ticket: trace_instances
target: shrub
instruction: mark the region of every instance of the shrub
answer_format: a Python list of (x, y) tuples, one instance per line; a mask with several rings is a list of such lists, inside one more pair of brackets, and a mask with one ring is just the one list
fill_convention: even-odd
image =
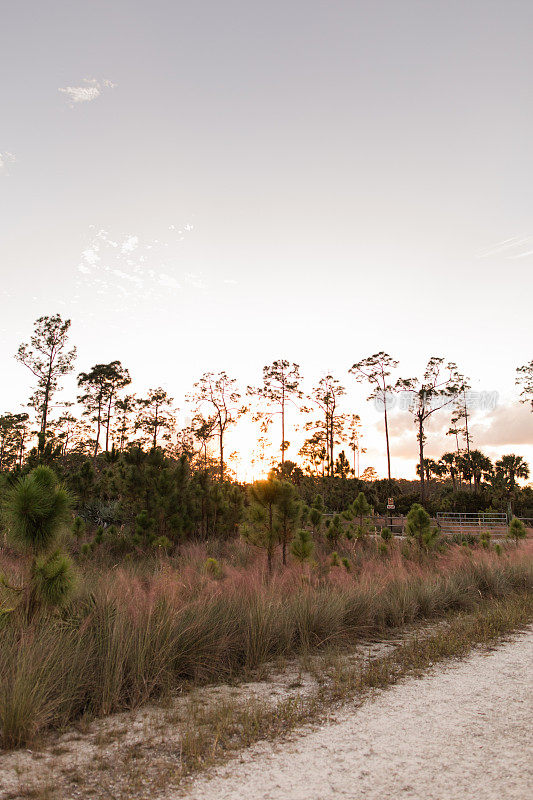
[(291, 553), (295, 559), (302, 563), (310, 559), (314, 550), (314, 543), (310, 531), (306, 529), (301, 529), (297, 531), (296, 535), (291, 544)]
[(69, 557), (59, 549), (59, 541), (69, 526), (71, 500), (66, 490), (59, 484), (53, 471), (47, 466), (38, 466), (27, 475), (18, 479), (6, 496), (4, 512), (9, 535), (13, 541), (31, 560), (28, 577), (24, 586), (10, 588), (22, 597), (26, 613), (30, 617), (42, 606), (59, 606), (67, 600), (74, 587), (74, 570)]
[(480, 542), (481, 544), (484, 549), (488, 549), (490, 547), (491, 535), (489, 532), (482, 532), (480, 536)]
[(406, 532), (408, 536), (413, 538), (420, 546), (429, 549), (436, 541), (438, 533), (436, 528), (431, 528), (431, 519), (427, 511), (419, 504), (416, 503), (412, 505), (407, 517), (406, 528)]
[(222, 570), (219, 563), (217, 559), (210, 557), (205, 561), (204, 565), (204, 569), (206, 573), (215, 578), (219, 578), (222, 574)]
[(509, 525), (508, 536), (515, 539), (517, 541), (526, 537), (527, 533), (524, 523), (516, 517), (513, 517)]
[(371, 507), (366, 498), (363, 492), (360, 492), (352, 504), (351, 509), (354, 515), (359, 518), (359, 524), (356, 533), (357, 538), (363, 538), (365, 534), (364, 519), (371, 511)]
[(152, 541), (152, 547), (157, 550), (167, 553), (171, 550), (173, 545), (171, 541), (167, 537), (163, 535), (158, 537)]
[(326, 537), (329, 543), (334, 547), (336, 547), (343, 533), (343, 527), (340, 516), (337, 513), (332, 519), (327, 528), (326, 533)]

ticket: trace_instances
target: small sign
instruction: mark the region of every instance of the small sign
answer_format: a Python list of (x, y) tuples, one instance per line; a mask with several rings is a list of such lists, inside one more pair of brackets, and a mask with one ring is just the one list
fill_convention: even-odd
[(394, 510), (395, 508), (395, 506), (393, 498), (388, 498), (387, 507), (388, 510)]

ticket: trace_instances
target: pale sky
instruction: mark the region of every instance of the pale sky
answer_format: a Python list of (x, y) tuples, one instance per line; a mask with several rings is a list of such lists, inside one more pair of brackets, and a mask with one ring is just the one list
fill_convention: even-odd
[[(474, 444), (492, 456), (519, 451), (533, 463), (533, 415), (516, 405), (515, 366), (531, 360), (533, 264), (533, 4), (528, 0), (405, 0), (173, 2), (32, 0), (3, 6), (0, 36), (0, 222), (2, 411), (19, 409), (29, 395), (29, 375), (12, 357), (20, 342), (29, 338), (35, 317), (57, 312), (72, 319), (72, 340), (78, 347), (77, 371), (118, 358), (130, 369), (137, 392), (162, 384), (179, 404), (202, 371), (225, 369), (245, 384), (259, 382), (262, 366), (281, 356), (300, 363), (308, 388), (328, 370), (354, 388), (346, 369), (355, 361), (383, 348), (399, 359), (401, 376), (419, 375), (432, 354), (452, 359), (472, 380), (473, 389), (499, 392), (499, 408), (481, 418)], [(365, 463), (384, 473), (385, 463), (378, 418), (358, 388), (346, 397), (346, 411), (361, 413), (369, 450)], [(399, 418), (394, 473), (414, 476), (415, 430)], [(428, 441), (428, 455), (437, 456), (453, 443), (436, 432)]]

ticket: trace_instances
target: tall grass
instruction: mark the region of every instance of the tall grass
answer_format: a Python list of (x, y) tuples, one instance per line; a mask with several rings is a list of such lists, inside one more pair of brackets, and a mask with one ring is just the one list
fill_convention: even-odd
[(222, 578), (212, 578), (201, 566), (207, 556), (205, 548), (188, 548), (178, 566), (170, 562), (102, 568), (87, 567), (77, 598), (59, 615), (40, 616), (27, 625), (15, 614), (5, 618), (0, 629), (0, 730), (4, 748), (23, 745), (48, 728), (63, 726), (82, 716), (91, 717), (128, 709), (189, 682), (217, 681), (251, 670), (277, 657), (288, 657), (329, 644), (344, 645), (423, 618), (432, 618), (454, 609), (472, 609), (482, 596), (503, 597), (513, 592), (533, 589), (532, 543), (508, 549), (503, 555), (451, 546), (444, 554), (408, 559), (393, 547), (387, 560), (375, 555), (358, 555), (352, 572), (322, 563), (310, 572), (294, 566), (267, 580), (262, 562), (255, 560), (242, 569), (240, 554), (222, 565)]

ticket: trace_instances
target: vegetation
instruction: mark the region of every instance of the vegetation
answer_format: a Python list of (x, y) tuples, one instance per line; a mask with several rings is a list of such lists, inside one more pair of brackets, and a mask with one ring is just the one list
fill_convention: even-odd
[[(472, 551), (454, 545), (432, 555), (414, 546), (407, 557), (391, 542), (385, 559), (374, 550), (364, 554), (356, 543), (344, 547), (343, 561), (349, 570), (332, 565), (320, 551), (314, 553), (314, 563), (305, 577), (298, 564), (275, 572), (267, 581), (263, 558), (255, 558), (247, 545), (236, 540), (216, 549), (201, 545), (188, 545), (177, 560), (158, 555), (150, 561), (125, 561), (119, 566), (102, 558), (86, 564), (76, 593), (59, 615), (43, 607), (28, 621), (20, 609), (4, 617), (0, 647), (0, 723), (4, 748), (25, 744), (46, 727), (63, 726), (82, 715), (86, 718), (130, 708), (186, 683), (222, 680), (247, 672), (277, 657), (290, 657), (332, 644), (349, 645), (359, 638), (376, 635), (418, 619), (430, 619), (449, 611), (474, 609), (482, 596), (499, 598), (533, 589), (533, 573), (530, 544), (509, 547), (500, 555), (482, 548)], [(23, 566), (7, 550), (2, 557), (4, 572), (16, 578)], [(309, 538), (294, 547), (298, 561), (309, 558)]]
[[(523, 518), (533, 517), (533, 488), (521, 485), (530, 471), (522, 457), (509, 452), (494, 463), (470, 444), (466, 379), (440, 358), (431, 359), (422, 381), (390, 379), (398, 363), (383, 351), (353, 365), (351, 372), (371, 385), (371, 398), (383, 403), (389, 469), (391, 462), (389, 405), (392, 392), (408, 390), (420, 444), (419, 480), (379, 479), (369, 465), (358, 478), (362, 436), (360, 417), (343, 411), (345, 388), (331, 373), (320, 380), (306, 398), (299, 366), (283, 358), (264, 368), (262, 386), (246, 391), (248, 407), (235, 378), (224, 372), (203, 374), (188, 397), (191, 413), (188, 424), (179, 428), (174, 402), (163, 386), (150, 389), (142, 398), (129, 393), (131, 374), (119, 360), (97, 364), (77, 375), (78, 407), (68, 400), (56, 409), (62, 378), (74, 369), (75, 349), (68, 346), (69, 323), (58, 315), (37, 320), (30, 344), (21, 345), (16, 357), (34, 373), (37, 382), (28, 406), (36, 413), (6, 412), (0, 418), (0, 727), (4, 747), (24, 744), (45, 728), (128, 708), (186, 683), (223, 679), (245, 673), (278, 656), (291, 657), (333, 643), (344, 645), (417, 619), (433, 618), (450, 609), (473, 609), (481, 596), (495, 598), (532, 589), (531, 548)], [(229, 432), (244, 415), (260, 423), (263, 435), (277, 418), (281, 442), (266, 479), (244, 484), (235, 479)], [(438, 511), (506, 511), (513, 510), (507, 538), (494, 543), (489, 534), (440, 538), (432, 516)], [(437, 460), (424, 457), (425, 424), (431, 414), (449, 407), (457, 449)], [(301, 465), (286, 457), (297, 414), (305, 416)], [(398, 526), (386, 516), (387, 500), (393, 495), (397, 514), (406, 516), (404, 538), (397, 541)], [(341, 445), (353, 450), (353, 468)]]
[[(26, 619), (31, 619), (41, 606), (55, 607), (64, 603), (73, 589), (74, 575), (70, 559), (59, 548), (60, 537), (69, 522), (70, 499), (67, 492), (59, 485), (53, 471), (47, 467), (41, 466), (17, 481), (7, 494), (4, 507), (5, 518), (12, 541), (29, 557), (29, 566), (25, 584), (16, 586), (12, 585), (2, 578), (2, 585), (18, 597)], [(4, 614), (14, 609), (0, 606), (0, 613)]]
[[(90, 525), (90, 514), (104, 516), (97, 524), (116, 524), (122, 533), (129, 514), (123, 512), (128, 493), (147, 498), (135, 515), (145, 511), (156, 528), (177, 525), (181, 538), (212, 535), (225, 515), (237, 512), (246, 493), (236, 482), (233, 464), (238, 454), (228, 450), (228, 437), (242, 416), (261, 425), (251, 462), (265, 474), (271, 469), (282, 482), (292, 483), (303, 506), (311, 506), (318, 494), (324, 499), (322, 513), (342, 513), (362, 491), (376, 513), (384, 513), (388, 496), (395, 499), (397, 513), (406, 514), (413, 502), (421, 502), (431, 514), (438, 510), (469, 511), (508, 510), (509, 505), (517, 516), (533, 517), (533, 488), (520, 486), (529, 476), (529, 466), (519, 454), (507, 453), (494, 464), (484, 453), (473, 447), (470, 429), (469, 383), (453, 363), (438, 357), (431, 358), (421, 380), (392, 377), (400, 362), (382, 351), (355, 362), (348, 371), (371, 387), (369, 398), (383, 410), (387, 459), (387, 478), (381, 481), (370, 464), (360, 471), (360, 456), (365, 453), (360, 415), (344, 410), (346, 389), (335, 375), (327, 375), (305, 396), (300, 365), (281, 358), (264, 367), (262, 385), (246, 389), (247, 405), (236, 379), (224, 371), (203, 373), (186, 399), (190, 412), (188, 425), (178, 426), (173, 400), (163, 386), (151, 389), (142, 397), (126, 393), (133, 382), (128, 369), (118, 359), (95, 365), (77, 375), (78, 397), (57, 399), (63, 378), (74, 370), (76, 349), (69, 346), (70, 321), (56, 315), (37, 319), (29, 344), (21, 344), (15, 358), (33, 372), (36, 382), (28, 404), (35, 417), (22, 410), (5, 411), (0, 417), (0, 472), (9, 480), (41, 463), (51, 466), (80, 502), (76, 511)], [(412, 413), (419, 445), (418, 481), (394, 479), (390, 444), (391, 406), (396, 395)], [(435, 414), (448, 412), (456, 449), (435, 460), (425, 457), (426, 423)], [(530, 403), (531, 364), (516, 368), (522, 401)], [(287, 458), (287, 450), (297, 429), (309, 432), (299, 452), (301, 464)], [(179, 474), (180, 510), (171, 510), (170, 485)], [(279, 456), (269, 444), (268, 432), (277, 419), (280, 429)], [(155, 485), (166, 498), (155, 518), (153, 492)], [(284, 559), (295, 526), (284, 527)], [(232, 524), (235, 533), (245, 511), (241, 507), (241, 518)], [(353, 454), (353, 467), (345, 454), (350, 449)], [(157, 534), (176, 540), (164, 529)]]

